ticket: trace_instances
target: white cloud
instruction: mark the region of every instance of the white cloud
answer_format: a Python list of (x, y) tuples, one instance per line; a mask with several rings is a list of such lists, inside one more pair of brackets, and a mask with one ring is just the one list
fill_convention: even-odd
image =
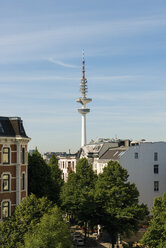
[(55, 59), (50, 57), (48, 60), (49, 61), (53, 63), (64, 67), (71, 68), (80, 68), (80, 66), (75, 65), (62, 62), (63, 61), (55, 60)]

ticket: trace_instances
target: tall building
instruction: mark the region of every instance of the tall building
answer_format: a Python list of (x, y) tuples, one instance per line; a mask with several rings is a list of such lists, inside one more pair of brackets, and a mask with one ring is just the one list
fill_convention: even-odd
[(78, 109), (78, 111), (82, 116), (82, 126), (81, 143), (81, 147), (85, 146), (86, 144), (86, 114), (90, 112), (90, 109), (86, 108), (86, 104), (92, 101), (92, 99), (86, 97), (88, 90), (87, 83), (87, 79), (85, 77), (85, 64), (84, 55), (84, 51), (83, 49), (83, 54), (82, 71), (82, 78), (80, 83), (80, 87), (81, 97), (75, 100), (82, 105), (82, 108), (80, 109)]
[(11, 215), (15, 208), (17, 204), (19, 204), (23, 198), (27, 196), (28, 190), (27, 192), (28, 162), (28, 158), (27, 145), (30, 140), (30, 138), (26, 135), (21, 118), (17, 117), (0, 117), (0, 221), (5, 218)]

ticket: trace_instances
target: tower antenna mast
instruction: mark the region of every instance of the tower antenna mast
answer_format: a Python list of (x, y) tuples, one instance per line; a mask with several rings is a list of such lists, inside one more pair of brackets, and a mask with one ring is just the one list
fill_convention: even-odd
[(83, 52), (82, 69), (82, 78), (80, 83), (80, 87), (81, 97), (76, 99), (76, 102), (80, 103), (82, 106), (82, 108), (80, 109), (78, 109), (78, 111), (82, 116), (82, 126), (81, 143), (81, 147), (86, 145), (86, 114), (90, 112), (90, 109), (86, 108), (86, 104), (92, 101), (92, 99), (86, 97), (88, 90), (87, 83), (87, 79), (85, 77), (85, 63), (84, 54), (84, 50), (83, 48)]

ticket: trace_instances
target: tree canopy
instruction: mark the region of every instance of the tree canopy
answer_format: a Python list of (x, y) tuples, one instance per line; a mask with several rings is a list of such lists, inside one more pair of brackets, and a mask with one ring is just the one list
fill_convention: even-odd
[(161, 196), (155, 199), (154, 202), (151, 213), (152, 213), (152, 218), (148, 229), (144, 235), (141, 241), (143, 244), (151, 248), (165, 248), (166, 246), (166, 193)]
[(18, 247), (20, 243), (23, 243), (23, 238), (26, 232), (30, 230), (39, 222), (41, 217), (52, 207), (52, 203), (44, 197), (42, 198), (38, 198), (33, 194), (31, 194), (31, 195), (25, 198), (17, 207), (13, 215), (7, 219), (0, 223), (0, 247), (3, 248), (13, 248)]
[(58, 163), (58, 159), (56, 157), (53, 153), (48, 164), (50, 171), (50, 182), (51, 180), (49, 191), (49, 199), (55, 203), (59, 205), (60, 205), (60, 196), (61, 188), (64, 183), (64, 182), (62, 178), (62, 172), (59, 167)]
[(47, 196), (48, 199), (52, 201), (58, 205), (60, 205), (60, 194), (61, 188), (63, 184), (63, 180), (61, 177), (61, 170), (60, 170), (58, 165), (58, 161), (55, 155), (54, 154), (51, 156), (49, 164), (46, 163), (36, 148), (35, 152), (31, 155), (29, 155), (28, 177), (28, 187), (29, 193), (32, 193), (39, 197)]
[(94, 197), (94, 190), (96, 178), (96, 176), (93, 171), (91, 166), (86, 158), (83, 158), (78, 161), (76, 168), (76, 173), (72, 172), (69, 174), (67, 182), (64, 185), (62, 189), (61, 197), (62, 203), (62, 207), (67, 213), (72, 215), (79, 224), (87, 223), (93, 220), (93, 215), (95, 210)]
[(67, 224), (63, 221), (61, 212), (59, 210), (56, 205), (53, 209), (52, 209), (42, 217), (40, 222), (30, 231), (25, 235), (24, 242), (24, 246), (22, 247), (29, 248), (33, 247), (38, 248), (71, 248), (73, 247), (70, 233)]
[(34, 153), (31, 156), (29, 153), (28, 162), (28, 190), (29, 194), (32, 193), (36, 195), (38, 197), (48, 196), (51, 183), (50, 178), (51, 178), (50, 171), (49, 167), (43, 159), (41, 155), (36, 148)]
[(96, 218), (99, 224), (103, 225), (110, 234), (112, 242), (113, 248), (116, 241), (118, 233), (121, 234), (127, 233), (131, 231), (137, 230), (139, 221), (144, 218), (148, 211), (146, 206), (142, 204), (140, 206), (138, 203), (138, 198), (139, 194), (137, 189), (135, 185), (128, 182), (128, 174), (126, 170), (120, 166), (118, 162), (114, 161), (108, 162), (108, 166), (103, 169), (103, 173), (99, 174), (98, 179), (95, 186), (95, 191), (96, 213)]

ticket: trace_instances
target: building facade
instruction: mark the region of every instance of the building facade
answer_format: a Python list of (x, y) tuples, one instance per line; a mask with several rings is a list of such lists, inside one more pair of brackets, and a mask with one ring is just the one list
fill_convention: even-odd
[(140, 195), (139, 198), (140, 203), (148, 204), (149, 209), (152, 207), (154, 199), (155, 198), (162, 195), (166, 190), (166, 142), (154, 142), (138, 141), (136, 142), (131, 142), (131, 145), (129, 147), (109, 148), (102, 156), (95, 159), (93, 163), (93, 169), (96, 170), (97, 174), (102, 173), (104, 167), (107, 166), (108, 161), (112, 160), (118, 161), (123, 168), (127, 169), (129, 176), (129, 180), (131, 183), (135, 183)]
[(21, 118), (17, 117), (0, 117), (0, 221), (7, 217), (11, 215), (15, 208), (17, 204), (19, 204), (23, 198), (27, 196), (28, 190), (27, 180), (28, 174), (28, 159), (27, 146), (30, 139), (26, 134), (23, 125)]
[(113, 139), (98, 139), (96, 142), (92, 141), (87, 145), (82, 147), (78, 153), (74, 155), (69, 155), (59, 158), (59, 166), (63, 173), (63, 177), (66, 182), (68, 174), (71, 170), (76, 171), (76, 165), (78, 160), (83, 157), (87, 158), (92, 165), (93, 169), (96, 174), (102, 173), (104, 168), (109, 161), (118, 161), (123, 168), (127, 169), (129, 176), (129, 180), (131, 183), (135, 183), (140, 195), (139, 198), (139, 202), (143, 203), (148, 205), (149, 209), (152, 207), (154, 199), (155, 198), (162, 195), (166, 190), (166, 142), (148, 142), (144, 140), (138, 141), (123, 140)]
[[(87, 158), (92, 165), (94, 170), (96, 174), (99, 174), (101, 171), (98, 170), (98, 161), (106, 151), (110, 148), (112, 148), (127, 149), (130, 144), (130, 140), (117, 140), (111, 139), (113, 140), (107, 139), (98, 139), (96, 142), (92, 141), (88, 144), (80, 148), (80, 149), (77, 153), (73, 154), (68, 153), (57, 156), (58, 160), (59, 167), (62, 171), (62, 176), (65, 182), (66, 180), (67, 182), (68, 174), (72, 171), (76, 172), (76, 165), (79, 159), (83, 158)], [(106, 160), (106, 164), (107, 162), (109, 160)], [(102, 163), (102, 167), (103, 169), (103, 165)]]
[(131, 147), (119, 158), (119, 163), (125, 168), (126, 168), (129, 174), (129, 181), (135, 183), (140, 194), (139, 201), (140, 199), (140, 203), (146, 203), (150, 209), (153, 204), (154, 198), (160, 196), (166, 192), (166, 142), (136, 142), (135, 144), (133, 143)]
[(65, 155), (58, 156), (58, 161), (59, 167), (62, 171), (62, 178), (65, 180), (63, 181), (67, 181), (68, 175), (69, 173), (73, 171), (76, 172), (76, 166), (78, 158), (77, 154), (63, 154)]

